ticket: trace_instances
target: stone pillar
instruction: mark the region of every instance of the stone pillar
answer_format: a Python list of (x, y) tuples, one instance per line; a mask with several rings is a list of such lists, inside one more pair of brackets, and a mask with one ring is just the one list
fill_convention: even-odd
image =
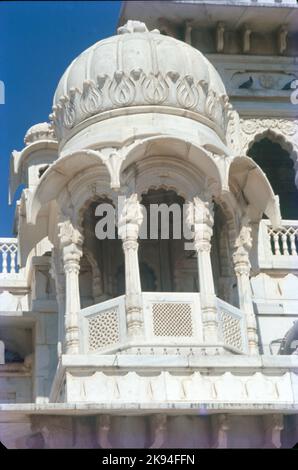
[(213, 206), (212, 202), (202, 201), (199, 197), (195, 197), (193, 201), (189, 204), (187, 216), (187, 221), (190, 227), (193, 231), (195, 249), (197, 253), (201, 303), (202, 317), (204, 332), (204, 338), (206, 342), (213, 343), (218, 341), (218, 325), (216, 299), (210, 254), (211, 250), (211, 239), (213, 232), (213, 226), (214, 222), (213, 213)]
[(212, 418), (213, 429), (214, 437), (214, 443), (213, 448), (228, 448), (228, 433), (230, 430), (230, 423), (228, 415), (224, 414), (220, 414), (218, 415), (214, 415)]
[(62, 251), (65, 276), (65, 350), (66, 354), (75, 354), (79, 353), (79, 332), (78, 317), (80, 310), (79, 274), (80, 268), (80, 259), (82, 255), (82, 248), (83, 238), (80, 232), (72, 226), (72, 224), (69, 220), (60, 224), (59, 225), (59, 234)]
[(264, 423), (265, 439), (264, 448), (281, 448), (281, 432), (284, 428), (283, 423), (283, 415), (279, 414), (274, 414), (272, 415), (266, 415), (263, 417)]
[(258, 354), (258, 343), (256, 319), (253, 306), (250, 281), (250, 274), (251, 266), (249, 258), (249, 252), (252, 246), (251, 228), (247, 219), (244, 219), (238, 236), (235, 243), (235, 251), (233, 254), (233, 259), (234, 267), (237, 279), (237, 283), (239, 299), (239, 308), (245, 313), (248, 339), (249, 354)]
[(139, 230), (143, 220), (143, 215), (141, 206), (137, 199), (137, 194), (132, 194), (128, 199), (127, 197), (120, 215), (118, 226), (118, 232), (119, 236), (122, 240), (122, 244), (125, 258), (125, 284), (126, 306), (128, 336), (132, 337), (138, 337), (142, 335), (143, 324), (142, 311), (142, 304), (141, 287), (139, 267), (138, 256), (138, 242)]
[(152, 421), (151, 423), (152, 427), (153, 441), (152, 445), (149, 447), (152, 449), (165, 447), (167, 438), (167, 416), (164, 414), (157, 414), (152, 417)]
[(100, 415), (97, 419), (97, 441), (100, 447), (100, 448), (104, 449), (113, 448), (109, 439), (109, 435), (111, 427), (111, 419), (109, 415)]
[(51, 274), (55, 282), (56, 293), (58, 306), (58, 333), (57, 354), (59, 358), (65, 349), (65, 330), (64, 326), (65, 304), (65, 290), (66, 290), (64, 269), (63, 267), (62, 252), (57, 248), (52, 249), (51, 268)]

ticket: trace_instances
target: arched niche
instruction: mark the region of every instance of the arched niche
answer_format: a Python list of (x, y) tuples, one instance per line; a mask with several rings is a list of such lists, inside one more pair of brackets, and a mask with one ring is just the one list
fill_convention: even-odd
[(237, 287), (237, 283), (232, 260), (232, 256), (234, 249), (235, 237), (236, 233), (235, 220), (232, 214), (222, 201), (214, 202), (214, 221), (213, 234), (211, 246), (211, 260), (214, 282), (215, 293), (220, 298), (235, 306), (239, 307), (239, 301)]
[(298, 190), (295, 184), (295, 174), (294, 163), (288, 150), (285, 149), (277, 139), (272, 139), (271, 134), (267, 134), (260, 139), (257, 139), (250, 147), (247, 154), (259, 165), (266, 175), (273, 189), (274, 193), (278, 195), (281, 211), (281, 215), (283, 219), (298, 219)]
[[(189, 241), (184, 236), (185, 216), (185, 200), (174, 188), (160, 187), (154, 186), (142, 193), (140, 201), (144, 208), (144, 219), (139, 242), (139, 256), (141, 283), (142, 291), (147, 291), (152, 288), (152, 290), (160, 292), (198, 292), (199, 288), (198, 281), (198, 274), (197, 261), (194, 255), (193, 251), (185, 249), (186, 245)], [(144, 232), (144, 224), (147, 230)]]
[[(124, 259), (121, 240), (118, 239), (117, 228), (115, 226), (115, 238), (108, 237), (104, 238), (100, 235), (106, 232), (105, 223), (103, 231), (99, 230), (97, 224), (102, 222), (108, 215), (104, 208), (108, 208), (110, 215), (115, 208), (113, 201), (105, 195), (101, 196), (95, 196), (91, 199), (87, 200), (79, 212), (79, 218), (83, 236), (83, 255), (80, 266), (80, 291), (82, 306), (92, 305), (117, 296), (124, 293), (119, 291), (117, 283), (117, 273), (120, 266), (124, 264)], [(97, 210), (98, 206), (102, 207), (101, 215), (98, 215)]]

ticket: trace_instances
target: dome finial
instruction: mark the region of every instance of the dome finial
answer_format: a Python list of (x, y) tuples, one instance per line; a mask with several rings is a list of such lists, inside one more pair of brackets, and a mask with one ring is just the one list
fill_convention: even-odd
[[(149, 32), (147, 27), (146, 24), (140, 21), (134, 20), (128, 20), (126, 24), (118, 28), (117, 31), (118, 34), (135, 33), (144, 33)], [(155, 33), (158, 30), (154, 30)]]

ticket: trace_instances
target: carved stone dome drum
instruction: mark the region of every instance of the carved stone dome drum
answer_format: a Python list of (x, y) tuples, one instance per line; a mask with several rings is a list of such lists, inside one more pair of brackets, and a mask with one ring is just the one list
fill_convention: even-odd
[(126, 25), (118, 29), (118, 35), (98, 42), (79, 55), (69, 66), (61, 78), (54, 96), (53, 113), (51, 117), (58, 139), (65, 138), (74, 127), (91, 117), (111, 110), (130, 107), (159, 106), (172, 108), (171, 114), (179, 110), (188, 110), (190, 117), (200, 116), (203, 121), (222, 132), (225, 133), (226, 117), (229, 106), (225, 88), (219, 75), (211, 63), (196, 49), (183, 42), (168, 36), (161, 35), (158, 30), (148, 31), (145, 25), (137, 21), (129, 21)]

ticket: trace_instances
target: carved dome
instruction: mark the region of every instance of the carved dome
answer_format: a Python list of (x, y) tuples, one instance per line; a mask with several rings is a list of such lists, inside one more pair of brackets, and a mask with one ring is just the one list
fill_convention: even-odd
[(55, 137), (54, 132), (50, 124), (46, 122), (42, 122), (44, 123), (39, 123), (34, 125), (29, 128), (25, 135), (24, 140), (25, 144), (28, 145), (34, 142), (42, 140), (55, 140)]
[(157, 29), (149, 32), (145, 24), (137, 21), (129, 21), (126, 25), (118, 29), (118, 35), (99, 41), (81, 54), (70, 64), (59, 82), (54, 98), (52, 120), (58, 138), (66, 137), (74, 127), (94, 115), (115, 109), (139, 106), (157, 105), (189, 110), (212, 121), (220, 131), (225, 133), (226, 116), (229, 106), (224, 85), (219, 75), (213, 66), (199, 51), (183, 42), (168, 36), (161, 35)]

